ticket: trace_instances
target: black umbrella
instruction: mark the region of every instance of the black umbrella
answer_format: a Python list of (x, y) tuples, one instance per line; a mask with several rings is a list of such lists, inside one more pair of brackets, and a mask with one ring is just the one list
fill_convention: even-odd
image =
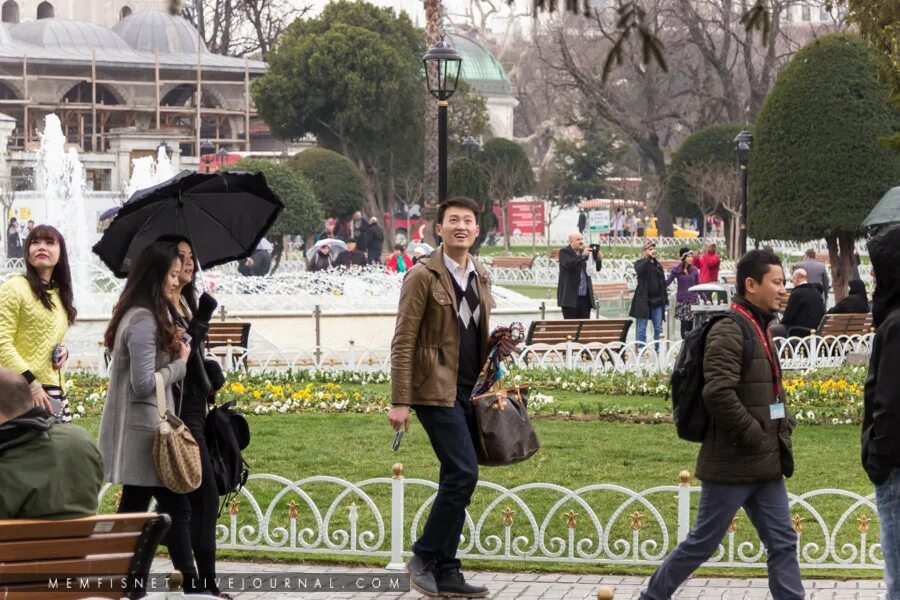
[(249, 257), (285, 206), (269, 187), (262, 173), (231, 172), (207, 174), (184, 171), (167, 181), (137, 192), (124, 204), (93, 250), (118, 278), (127, 276), (133, 261), (144, 248), (163, 235), (182, 235), (191, 240), (196, 259), (203, 269)]

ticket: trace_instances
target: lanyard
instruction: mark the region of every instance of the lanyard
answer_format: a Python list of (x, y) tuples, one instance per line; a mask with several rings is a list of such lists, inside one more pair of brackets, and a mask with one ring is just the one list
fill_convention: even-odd
[(776, 401), (780, 400), (780, 380), (781, 378), (780, 369), (774, 357), (767, 338), (757, 321), (753, 317), (745, 308), (736, 303), (732, 303), (731, 308), (745, 317), (755, 328), (759, 336), (765, 350), (771, 369), (773, 377), (773, 385)]

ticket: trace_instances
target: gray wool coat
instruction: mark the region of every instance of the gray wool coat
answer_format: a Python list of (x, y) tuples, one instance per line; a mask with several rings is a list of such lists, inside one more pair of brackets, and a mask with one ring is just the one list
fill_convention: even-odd
[(104, 480), (116, 484), (143, 486), (163, 486), (154, 467), (152, 450), (159, 419), (156, 398), (155, 372), (160, 372), (165, 383), (168, 409), (175, 412), (172, 385), (185, 377), (186, 363), (170, 353), (158, 350), (156, 322), (150, 310), (143, 308), (132, 308), (124, 315), (116, 334), (110, 369), (108, 392), (102, 415), (98, 442), (104, 465)]

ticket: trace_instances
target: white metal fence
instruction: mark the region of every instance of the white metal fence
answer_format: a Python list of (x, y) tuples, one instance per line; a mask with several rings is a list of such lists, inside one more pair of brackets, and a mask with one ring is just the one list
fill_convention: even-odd
[[(480, 480), (467, 514), (458, 554), (462, 559), (527, 563), (532, 562), (633, 565), (658, 565), (689, 532), (700, 488), (689, 484), (689, 473), (682, 471), (679, 485), (662, 485), (638, 491), (614, 484), (593, 484), (574, 489), (551, 483), (527, 483), (510, 488)], [(316, 555), (378, 556), (387, 561), (387, 569), (401, 569), (436, 497), (437, 484), (429, 480), (404, 478), (403, 465), (396, 464), (391, 477), (377, 477), (354, 483), (331, 476), (313, 476), (294, 481), (277, 475), (254, 474), (223, 515), (216, 529), (219, 549)], [(883, 569), (880, 545), (877, 541), (877, 513), (873, 495), (837, 489), (819, 489), (789, 496), (793, 526), (799, 537), (798, 556), (803, 569)], [(757, 568), (765, 567), (765, 551), (747, 518), (738, 513), (714, 556), (706, 563), (706, 567)], [(112, 489), (108, 484), (101, 492), (101, 501)]]
[[(584, 344), (569, 342), (554, 345), (536, 344), (525, 346), (513, 356), (514, 365), (521, 368), (544, 368), (549, 367), (584, 370), (594, 373), (623, 372), (653, 372), (671, 370), (683, 342), (662, 339), (657, 349), (655, 343), (626, 342)], [(368, 348), (351, 343), (344, 347), (326, 347), (299, 349), (253, 350), (235, 345), (227, 347), (216, 356), (226, 370), (246, 369), (253, 374), (271, 371), (327, 369), (368, 372), (389, 372), (391, 367), (389, 348)], [(846, 365), (852, 359), (858, 360), (870, 355), (874, 333), (864, 335), (844, 336), (819, 336), (775, 338), (780, 361), (784, 370), (808, 370)], [(72, 368), (92, 371), (103, 377), (107, 377), (106, 366), (108, 357), (105, 349), (98, 344), (94, 358), (78, 356), (71, 364)]]

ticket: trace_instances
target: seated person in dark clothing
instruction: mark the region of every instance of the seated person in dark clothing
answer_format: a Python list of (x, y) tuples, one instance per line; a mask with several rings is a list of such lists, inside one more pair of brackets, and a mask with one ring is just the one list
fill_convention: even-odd
[(866, 292), (865, 285), (860, 279), (854, 279), (849, 282), (849, 294), (832, 308), (828, 310), (828, 314), (851, 313), (866, 313), (870, 312), (870, 307)]
[(357, 248), (358, 245), (356, 240), (351, 240), (347, 242), (347, 249), (339, 254), (336, 260), (336, 265), (345, 267), (364, 266), (367, 264), (367, 255)]
[(90, 435), (78, 425), (57, 423), (44, 409), (35, 405), (27, 382), (23, 376), (9, 369), (0, 369), (0, 483), (0, 519), (66, 519), (97, 514), (98, 498), (103, 476), (101, 455)]
[(787, 330), (789, 335), (804, 337), (810, 334), (811, 330), (816, 330), (825, 313), (825, 304), (819, 287), (808, 282), (805, 269), (799, 268), (794, 271), (792, 278), (794, 288), (791, 293), (781, 322)]

